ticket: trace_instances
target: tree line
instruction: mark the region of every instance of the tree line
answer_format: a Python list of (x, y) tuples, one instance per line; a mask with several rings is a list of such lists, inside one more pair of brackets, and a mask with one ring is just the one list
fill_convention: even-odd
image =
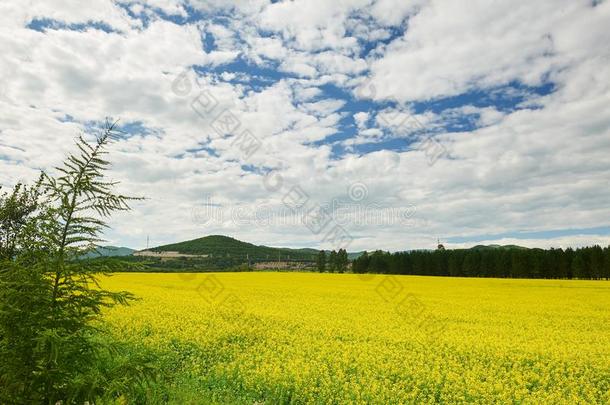
[(596, 246), (573, 249), (550, 249), (502, 248), (439, 250), (431, 251), (415, 251), (391, 253), (383, 251), (376, 251), (370, 254), (366, 252), (352, 262), (353, 273), (370, 273), (470, 277), (527, 278), (556, 279), (610, 279), (610, 247), (604, 247)]
[(323, 272), (327, 271), (331, 273), (337, 272), (338, 273), (343, 273), (347, 271), (349, 262), (347, 253), (345, 249), (340, 249), (337, 251), (333, 250), (329, 252), (327, 258), (327, 253), (323, 250), (319, 251), (316, 262), (318, 271)]

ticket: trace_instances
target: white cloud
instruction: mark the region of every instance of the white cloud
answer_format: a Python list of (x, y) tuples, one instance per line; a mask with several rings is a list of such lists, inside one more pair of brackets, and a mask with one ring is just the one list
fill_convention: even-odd
[(244, 38), (252, 50), (253, 54), (259, 57), (263, 57), (277, 60), (285, 58), (289, 51), (283, 46), (283, 42), (279, 39), (274, 37), (269, 37), (251, 36), (251, 35)]
[(315, 114), (316, 115), (328, 115), (340, 109), (345, 103), (345, 101), (336, 99), (326, 99), (316, 102), (303, 104), (303, 106), (306, 110)]
[(365, 112), (359, 112), (355, 114), (354, 115), (354, 119), (359, 129), (360, 128), (364, 128), (370, 117), (370, 114)]
[(267, 6), (258, 17), (259, 24), (263, 29), (275, 31), (281, 34), (285, 41), (290, 42), (296, 49), (305, 50), (341, 49), (346, 50), (355, 50), (358, 45), (356, 39), (347, 35), (345, 29), (345, 22), (350, 13), (355, 11), (359, 7), (366, 5), (371, 1), (365, 0), (357, 0), (350, 2), (332, 2), (320, 0), (313, 1), (309, 0), (300, 0), (289, 2), (278, 2)]
[[(219, 22), (200, 21), (181, 26), (153, 14), (156, 7), (171, 15), (184, 16), (184, 3), (167, 0), (146, 4), (152, 18), (146, 26), (112, 2), (94, 2), (90, 8), (68, 7), (60, 2), (5, 3), (0, 4), (0, 109), (0, 183), (7, 185), (22, 179), (34, 178), (39, 168), (50, 169), (59, 162), (88, 121), (100, 122), (107, 115), (121, 118), (123, 124), (138, 122), (152, 133), (123, 140), (113, 145), (113, 178), (122, 179), (124, 192), (151, 197), (115, 220), (112, 242), (142, 247), (148, 233), (157, 244), (222, 232), (257, 243), (319, 246), (323, 238), (298, 225), (243, 227), (229, 219), (221, 223), (198, 223), (191, 215), (208, 194), (225, 207), (251, 207), (261, 203), (281, 208), (284, 194), (297, 184), (317, 203), (347, 198), (350, 183), (365, 183), (369, 193), (362, 202), (377, 210), (417, 206), (414, 221), (347, 226), (355, 241), (350, 249), (401, 249), (434, 247), (437, 235), (444, 238), (531, 231), (589, 228), (607, 224), (609, 199), (610, 103), (609, 3), (566, 2), (560, 7), (552, 2), (458, 5), (448, 2), (286, 2), (268, 5), (261, 2), (189, 2), (194, 7), (207, 13), (231, 10)], [(512, 91), (526, 100), (516, 109), (477, 105), (470, 99), (436, 112), (415, 110), (410, 101), (462, 94), (472, 88), (493, 89), (500, 98)], [(404, 140), (416, 129), (409, 120), (412, 115), (448, 149), (451, 155), (430, 166), (421, 143), (406, 151), (380, 150), (359, 153), (359, 147)], [(218, 112), (228, 109), (240, 122), (238, 133), (246, 129), (262, 143), (260, 149), (247, 159), (235, 144), (235, 137), (218, 135), (211, 126)], [(376, 103), (364, 104), (326, 92), (325, 83), (351, 90), (371, 74), (374, 100), (395, 98), (404, 105), (393, 109)], [(53, 29), (40, 32), (24, 28), (35, 16), (71, 23), (103, 22), (117, 31)], [(213, 69), (242, 56), (264, 68), (291, 75), (254, 86), (258, 73)], [(540, 240), (507, 239), (503, 242), (544, 247), (554, 243), (587, 244), (587, 235)], [(526, 89), (504, 89), (497, 86), (514, 82), (536, 85), (547, 79), (555, 83), (555, 92), (541, 96)], [(284, 186), (275, 193), (263, 188), (263, 172), (270, 168), (280, 170)], [(219, 103), (212, 112), (199, 115), (191, 108), (194, 98), (208, 93)], [(444, 133), (447, 124), (471, 117), (475, 129), (462, 132)], [(384, 38), (389, 44), (374, 44), (375, 52), (361, 57), (362, 41)], [(347, 112), (354, 110), (355, 136), (344, 135)], [(390, 27), (406, 26), (405, 35), (390, 41)], [(212, 35), (216, 49), (206, 54), (202, 37)], [(182, 88), (171, 89), (180, 72), (186, 72)], [(608, 243), (606, 235), (590, 236), (591, 243)], [(348, 148), (348, 154), (336, 154), (340, 147)]]
[(295, 58), (290, 58), (282, 63), (279, 67), (280, 71), (297, 74), (300, 77), (311, 78), (317, 75), (317, 70), (310, 64), (304, 61), (300, 61)]
[(56, 20), (68, 24), (73, 24), (95, 22), (102, 22), (117, 30), (124, 31), (129, 31), (132, 27), (141, 25), (139, 21), (131, 20), (125, 11), (117, 6), (111, 0), (92, 0), (87, 2), (87, 7), (83, 7), (82, 2), (75, 0), (50, 0), (48, 1), (28, 1), (20, 4), (21, 7), (15, 7), (15, 3), (10, 2), (6, 2), (4, 6), (12, 17), (13, 20), (11, 25), (18, 27), (28, 23), (35, 19), (47, 19)]
[(413, 1), (397, 0), (381, 0), (374, 3), (371, 7), (371, 15), (384, 25), (399, 25), (410, 15), (415, 13), (425, 2), (418, 0)]
[(157, 9), (163, 11), (166, 15), (186, 17), (188, 15), (186, 11), (182, 0), (153, 0), (137, 1), (131, 0), (125, 1), (119, 0), (129, 6), (132, 12), (136, 14), (140, 14), (145, 8), (145, 6), (151, 8), (155, 11)]
[(388, 45), (382, 57), (372, 62), (372, 76), (378, 99), (393, 97), (403, 101), (428, 99), (459, 94), (475, 88), (486, 88), (518, 81), (530, 85), (539, 85), (547, 73), (556, 72), (568, 65), (572, 57), (556, 39), (564, 37), (561, 29), (567, 26), (587, 26), (593, 15), (605, 14), (606, 5), (599, 5), (595, 11), (585, 2), (518, 2), (500, 3), (491, 8), (485, 1), (469, 3), (468, 7), (449, 1), (435, 1), (421, 7), (420, 11), (409, 20), (408, 29), (403, 38)]

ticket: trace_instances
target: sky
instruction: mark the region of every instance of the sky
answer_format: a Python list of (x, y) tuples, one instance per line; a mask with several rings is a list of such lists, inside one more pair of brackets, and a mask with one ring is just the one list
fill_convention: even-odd
[(555, 0), (527, 1), (481, 1), (357, 0), (343, 1), (93, 0), (83, 3), (75, 0), (1, 1), (0, 10), (0, 184), (9, 187), (20, 181), (33, 181), (41, 170), (51, 173), (74, 148), (74, 138), (82, 134), (92, 141), (108, 119), (117, 121), (122, 136), (110, 146), (111, 179), (121, 181), (118, 191), (147, 198), (110, 220), (111, 229), (104, 235), (109, 244), (142, 248), (220, 233), (257, 244), (295, 247), (399, 250), (436, 248), (437, 240), (452, 248), (494, 243), (546, 248), (610, 244), (610, 5), (608, 1)]

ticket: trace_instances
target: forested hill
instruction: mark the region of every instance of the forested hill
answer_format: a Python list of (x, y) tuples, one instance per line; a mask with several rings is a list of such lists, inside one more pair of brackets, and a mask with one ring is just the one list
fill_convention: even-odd
[(316, 249), (301, 249), (279, 248), (257, 245), (241, 241), (230, 237), (219, 235), (212, 235), (204, 237), (177, 243), (160, 246), (148, 250), (156, 252), (167, 252), (169, 251), (192, 255), (207, 255), (213, 257), (223, 257), (244, 258), (249, 257), (250, 260), (271, 260), (275, 261), (279, 259), (283, 260), (293, 260), (310, 261), (314, 260), (318, 252)]

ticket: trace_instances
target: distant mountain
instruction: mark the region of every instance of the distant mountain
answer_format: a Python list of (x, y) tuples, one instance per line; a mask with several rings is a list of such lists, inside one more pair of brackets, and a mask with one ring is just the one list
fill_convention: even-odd
[(268, 260), (272, 261), (279, 260), (304, 260), (308, 261), (315, 260), (318, 250), (308, 248), (302, 249), (278, 248), (252, 244), (235, 239), (227, 236), (219, 235), (211, 235), (202, 238), (171, 244), (156, 247), (148, 250), (155, 252), (176, 252), (188, 255), (205, 255), (213, 257), (221, 257), (244, 258), (248, 257), (252, 260)]
[(364, 252), (365, 251), (360, 251), (362, 252), (348, 252), (348, 259), (350, 260), (354, 260), (361, 256)]
[(94, 258), (99, 257), (108, 257), (129, 256), (133, 254), (135, 250), (125, 247), (105, 246), (101, 246), (92, 251), (80, 257), (86, 259)]
[(499, 249), (516, 249), (527, 250), (528, 248), (516, 245), (504, 245), (492, 244), (490, 245), (477, 245), (470, 248), (472, 250), (480, 250)]

